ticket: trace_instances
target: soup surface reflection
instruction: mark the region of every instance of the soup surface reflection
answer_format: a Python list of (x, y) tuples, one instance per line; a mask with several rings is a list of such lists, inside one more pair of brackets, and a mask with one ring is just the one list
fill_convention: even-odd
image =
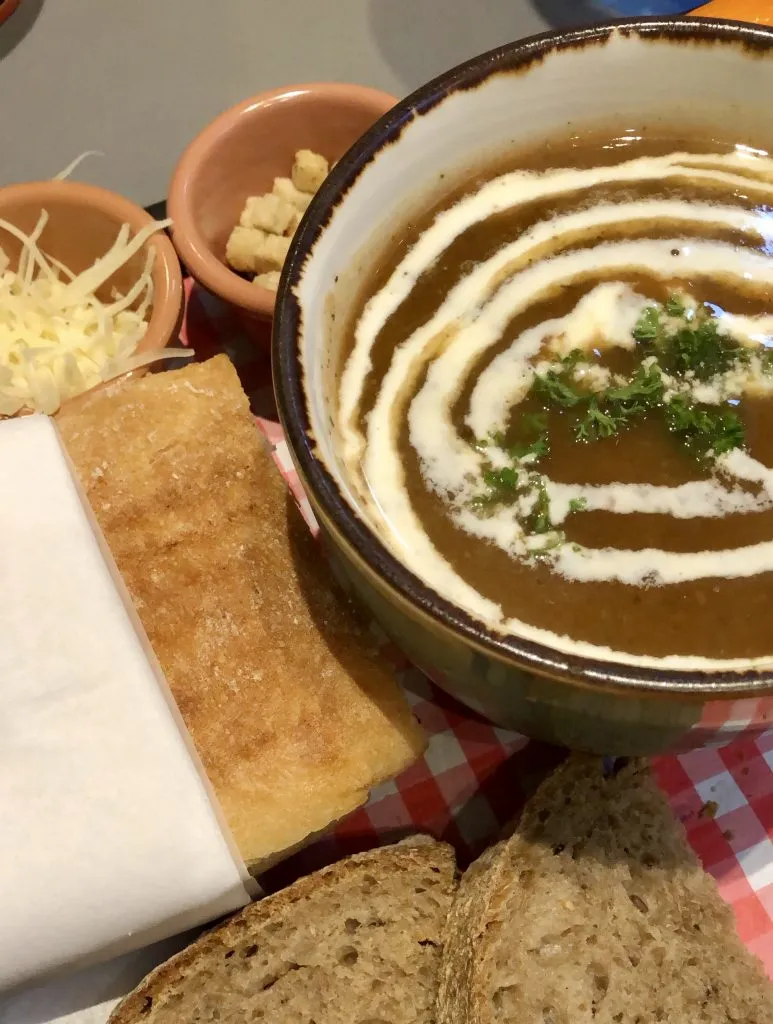
[(493, 628), (574, 650), (642, 663), (666, 658), (673, 666), (773, 660), (773, 640), (768, 626), (773, 610), (773, 161), (759, 148), (641, 132), (543, 147), (469, 181), (405, 231), (362, 292), (342, 353), (337, 412), (342, 455), (368, 514), (396, 555), (438, 592)]

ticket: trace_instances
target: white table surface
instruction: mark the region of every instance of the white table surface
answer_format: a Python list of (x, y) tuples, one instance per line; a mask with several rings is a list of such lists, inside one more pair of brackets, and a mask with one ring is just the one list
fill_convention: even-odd
[(502, 43), (559, 24), (591, 18), (585, 0), (22, 0), (21, 6), (0, 29), (0, 183), (54, 176), (82, 151), (96, 148), (105, 154), (79, 168), (78, 177), (119, 191), (144, 205), (164, 198), (172, 169), (182, 149), (205, 124), (226, 107), (264, 89), (294, 82), (330, 79), (365, 83), (402, 95), (457, 62)]

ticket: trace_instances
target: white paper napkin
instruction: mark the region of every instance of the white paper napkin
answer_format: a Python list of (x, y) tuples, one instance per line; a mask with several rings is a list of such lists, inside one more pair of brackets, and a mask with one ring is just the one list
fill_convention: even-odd
[(42, 984), (25, 986), (0, 996), (0, 1024), (105, 1024), (115, 1006), (155, 967), (178, 952), (198, 936), (198, 930), (153, 945), (147, 948), (83, 970), (69, 972), (64, 976)]
[(0, 991), (54, 969), (118, 955), (209, 921), (250, 901), (250, 879), (228, 835), (206, 778), (107, 549), (77, 484), (51, 420), (34, 416), (0, 423)]

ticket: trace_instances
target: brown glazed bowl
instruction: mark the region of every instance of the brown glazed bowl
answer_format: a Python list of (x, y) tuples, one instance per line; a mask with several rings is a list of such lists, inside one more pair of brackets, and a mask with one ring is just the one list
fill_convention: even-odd
[(285, 87), (250, 98), (221, 114), (194, 139), (182, 156), (173, 175), (169, 191), (168, 210), (173, 222), (172, 234), (177, 251), (193, 277), (209, 291), (254, 316), (269, 319), (274, 313), (275, 293), (254, 284), (229, 269), (224, 260), (226, 241), (248, 197), (270, 192), (275, 177), (289, 177), (296, 150), (304, 148), (321, 153), (332, 163), (340, 158), (361, 135), (397, 102), (395, 97), (368, 87), (338, 83), (315, 83)]
[(511, 147), (565, 136), (568, 129), (670, 122), (716, 137), (719, 129), (740, 139), (773, 139), (773, 30), (709, 18), (643, 18), (547, 34), (506, 45), (449, 71), (396, 105), (335, 167), (312, 203), (292, 244), (281, 282), (273, 338), (274, 380), (280, 414), (295, 464), (336, 567), (393, 641), (443, 689), (496, 723), (544, 741), (602, 754), (641, 755), (704, 746), (768, 727), (773, 705), (773, 657), (754, 664), (691, 666), (652, 658), (636, 664), (598, 649), (589, 653), (493, 630), (446, 599), (397, 558), (359, 508), (344, 466), (331, 413), (335, 400), (336, 332), (354, 305), (364, 275), (372, 273), (384, 246), (399, 241), (402, 221), (427, 207), (421, 196), (437, 194), (438, 177), (480, 166), (480, 154), (501, 154)]
[[(48, 211), (49, 219), (40, 240), (42, 249), (76, 274), (86, 269), (110, 249), (123, 223), (130, 226), (132, 235), (154, 221), (150, 214), (126, 198), (98, 187), (69, 181), (50, 180), (0, 187), (0, 218), (8, 221), (28, 234), (34, 229), (42, 210)], [(104, 298), (108, 298), (113, 288), (126, 292), (143, 271), (148, 248), (155, 250), (155, 260), (152, 273), (154, 294), (147, 331), (137, 349), (139, 353), (163, 349), (177, 338), (183, 312), (183, 291), (181, 269), (173, 246), (165, 233), (161, 231), (151, 237), (139, 251), (103, 286)], [(0, 243), (14, 265), (21, 251), (21, 243), (5, 231), (0, 233)]]

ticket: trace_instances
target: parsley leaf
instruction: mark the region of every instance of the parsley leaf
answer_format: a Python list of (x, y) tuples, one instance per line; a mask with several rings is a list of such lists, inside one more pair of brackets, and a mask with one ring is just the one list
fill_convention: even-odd
[(487, 486), (493, 490), (502, 491), (508, 491), (515, 490), (518, 485), (519, 474), (516, 469), (509, 467), (498, 469), (485, 469), (482, 474), (484, 482)]
[(745, 434), (743, 423), (735, 412), (725, 409), (718, 409), (690, 404), (683, 396), (675, 396), (664, 408), (665, 419), (669, 430), (681, 436), (682, 441), (689, 450), (698, 457), (704, 457), (711, 453), (719, 455), (744, 446)]
[(508, 450), (512, 458), (517, 459), (522, 459), (531, 456), (534, 463), (549, 453), (550, 447), (548, 434), (546, 432), (528, 444), (520, 443), (514, 443)]
[[(547, 414), (543, 413), (527, 414), (521, 418), (519, 426), (526, 437), (509, 443), (503, 434), (497, 434), (492, 437), (493, 442), (505, 451), (513, 461), (519, 461), (530, 456), (532, 464), (550, 452), (550, 445)], [(533, 434), (533, 440), (526, 439)]]
[[(546, 477), (530, 472), (532, 465), (550, 452), (549, 410), (570, 410), (568, 418), (577, 441), (589, 442), (612, 437), (636, 421), (655, 413), (685, 449), (699, 458), (715, 457), (745, 445), (745, 428), (738, 414), (729, 407), (698, 404), (692, 399), (698, 381), (720, 383), (723, 375), (752, 360), (749, 351), (721, 330), (721, 322), (711, 316), (708, 307), (689, 308), (677, 294), (661, 305), (654, 303), (644, 308), (632, 332), (643, 360), (629, 377), (593, 391), (585, 381), (575, 380), (575, 369), (590, 357), (578, 348), (555, 360), (533, 379), (531, 396), (539, 400), (545, 412), (521, 418), (509, 438), (499, 433), (484, 441), (472, 442), (483, 458), (482, 475), (483, 492), (473, 497), (469, 505), (485, 515), (499, 507), (516, 505), (514, 510), (527, 536), (544, 535), (544, 547), (532, 548), (534, 556), (566, 541), (564, 533), (552, 524)], [(485, 455), (494, 445), (512, 463), (496, 470)], [(773, 347), (756, 355), (765, 373), (773, 373)], [(584, 497), (570, 500), (568, 512), (580, 512), (588, 506)], [(524, 513), (524, 503), (532, 507)]]
[[(532, 486), (528, 474), (520, 471), (520, 460), (531, 455), (530, 466), (549, 451), (548, 418), (546, 412), (523, 416), (519, 425), (526, 435), (525, 440), (510, 444), (502, 432), (494, 434), (488, 439), (481, 440), (473, 439), (472, 446), (484, 457), (492, 445), (498, 448), (512, 460), (513, 465), (495, 469), (487, 458), (482, 462), (481, 479), (487, 490), (473, 496), (468, 502), (468, 507), (481, 515), (490, 515), (500, 506), (513, 504), (518, 497), (528, 492)], [(536, 435), (529, 441), (529, 435)]]
[(468, 507), (474, 512), (482, 517), (490, 516), (501, 502), (497, 493), (489, 491), (487, 493), (476, 495), (469, 500)]
[(584, 394), (572, 379), (571, 370), (550, 370), (535, 378), (533, 389), (536, 395), (546, 404), (552, 404), (567, 408), (575, 406), (583, 400)]
[(535, 534), (544, 534), (553, 530), (553, 524), (550, 515), (550, 502), (546, 484), (541, 478), (536, 485), (536, 499), (528, 518), (528, 532)]
[(604, 394), (605, 400), (610, 403), (618, 403), (626, 406), (632, 404), (648, 408), (660, 402), (663, 396), (663, 385), (662, 376), (657, 365), (653, 363), (646, 366), (640, 365), (630, 380), (625, 384), (609, 388)]
[(685, 326), (675, 331), (662, 341), (660, 358), (666, 370), (677, 375), (683, 375), (691, 371), (698, 380), (706, 381), (729, 370), (739, 361), (748, 361), (748, 353), (731, 337), (721, 332), (716, 320), (706, 318), (698, 322), (696, 326)]
[(658, 306), (653, 305), (645, 308), (641, 314), (632, 332), (633, 338), (639, 342), (654, 341), (658, 339), (662, 333), (661, 314)]
[(667, 314), (672, 317), (683, 317), (687, 311), (686, 307), (682, 300), (676, 295), (672, 295), (666, 302), (664, 307)]
[(487, 489), (483, 492), (472, 497), (469, 502), (469, 507), (474, 511), (483, 515), (489, 515), (499, 506), (512, 503), (518, 497), (519, 481), (519, 472), (513, 467), (493, 468), (490, 463), (485, 462), (483, 466), (482, 473), (482, 480)]
[(664, 390), (661, 374), (656, 364), (639, 365), (633, 376), (624, 384), (611, 387), (590, 399), (585, 415), (578, 421), (575, 431), (576, 440), (591, 441), (612, 436), (628, 425), (632, 419), (643, 416), (662, 401)]
[(578, 422), (575, 429), (575, 438), (580, 441), (592, 441), (611, 436), (617, 432), (622, 424), (620, 420), (610, 415), (600, 407), (595, 397), (589, 401), (586, 413)]
[(521, 418), (520, 424), (526, 431), (537, 435), (541, 435), (548, 431), (548, 416), (546, 412), (541, 412), (524, 414)]

